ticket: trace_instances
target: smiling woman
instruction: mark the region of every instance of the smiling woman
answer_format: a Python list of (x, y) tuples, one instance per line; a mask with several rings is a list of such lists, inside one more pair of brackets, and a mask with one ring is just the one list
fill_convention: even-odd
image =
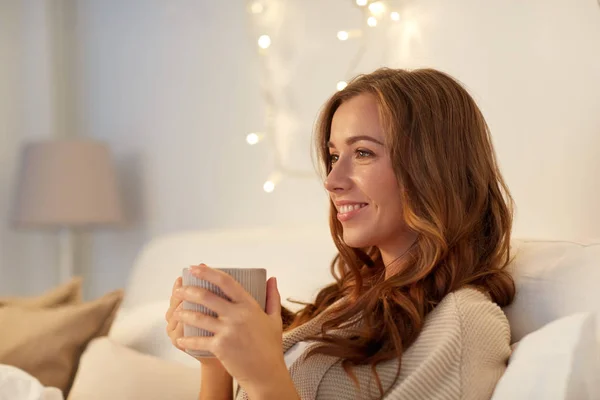
[[(515, 292), (513, 280), (505, 270), (510, 258), (509, 246), (512, 221), (512, 201), (497, 165), (487, 125), (475, 102), (460, 84), (446, 74), (430, 69), (413, 71), (382, 69), (356, 78), (326, 103), (317, 125), (316, 144), (331, 204), (330, 221), (332, 237), (339, 251), (331, 266), (335, 282), (319, 291), (314, 301), (294, 314), (282, 308), (275, 279), (268, 281), (266, 314), (232, 278), (203, 265), (193, 271), (221, 288), (232, 301), (225, 301), (199, 288), (183, 287), (176, 281), (167, 316), (167, 332), (179, 349), (207, 350), (216, 355), (216, 359), (202, 359), (202, 398), (231, 398), (232, 376), (240, 383), (239, 399), (481, 399), (490, 398), (505, 369), (510, 352), (510, 328), (501, 308), (512, 302)], [(218, 312), (216, 317), (178, 311), (182, 300), (198, 303)], [(190, 324), (215, 333), (211, 338), (182, 338), (182, 323)]]
[[(330, 226), (339, 254), (332, 267), (337, 282), (319, 292), (315, 301), (297, 314), (291, 328), (308, 323), (327, 309), (331, 316), (323, 324), (322, 333), (309, 338), (317, 344), (309, 354), (325, 354), (339, 358), (351, 381), (359, 385), (356, 373), (364, 365), (381, 367), (392, 360), (402, 361), (410, 354), (408, 365), (414, 362), (410, 348), (422, 335), (431, 312), (449, 300), (451, 293), (463, 294), (472, 288), (483, 294), (480, 315), (472, 315), (481, 321), (490, 316), (498, 329), (494, 338), (479, 336), (470, 344), (474, 355), (477, 345), (491, 346), (481, 356), (490, 357), (498, 350), (493, 368), (485, 372), (489, 380), (462, 390), (480, 391), (478, 398), (490, 397), (495, 383), (501, 376), (509, 350), (508, 323), (500, 308), (512, 302), (515, 290), (512, 278), (504, 269), (510, 259), (509, 246), (512, 221), (512, 200), (498, 168), (487, 124), (474, 100), (458, 82), (446, 74), (430, 69), (409, 71), (384, 68), (356, 78), (326, 103), (317, 124), (316, 143), (326, 187), (331, 197)], [(405, 392), (399, 379), (407, 380), (401, 361), (392, 375), (385, 369), (384, 383), (373, 369), (380, 395)], [(358, 319), (358, 324), (347, 337), (334, 334)], [(343, 307), (333, 305), (346, 298)], [(436, 397), (431, 393), (417, 398)]]

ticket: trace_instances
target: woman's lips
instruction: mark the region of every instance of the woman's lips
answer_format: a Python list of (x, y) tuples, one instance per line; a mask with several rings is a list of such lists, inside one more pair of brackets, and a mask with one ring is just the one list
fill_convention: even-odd
[[(359, 214), (369, 205), (365, 203), (361, 203), (358, 207), (354, 206), (354, 207), (343, 206), (338, 210), (337, 217), (340, 222), (345, 222), (355, 217)], [(347, 212), (346, 209), (350, 209)], [(341, 212), (341, 211), (345, 211), (346, 212)]]

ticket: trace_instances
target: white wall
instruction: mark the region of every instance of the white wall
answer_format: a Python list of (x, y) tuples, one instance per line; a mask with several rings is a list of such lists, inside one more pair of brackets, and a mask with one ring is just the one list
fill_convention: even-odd
[(283, 182), (275, 193), (268, 195), (262, 190), (262, 184), (270, 172), (270, 164), (264, 160), (269, 156), (264, 147), (250, 148), (245, 142), (245, 134), (262, 126), (262, 107), (259, 96), (258, 73), (252, 41), (247, 38), (245, 9), (240, 1), (233, 6), (218, 2), (172, 1), (126, 1), (81, 2), (79, 7), (82, 66), (81, 98), (84, 114), (81, 133), (110, 142), (122, 169), (128, 214), (132, 217), (132, 228), (126, 231), (97, 234), (92, 246), (94, 279), (100, 289), (125, 281), (130, 266), (141, 245), (151, 237), (178, 230), (313, 221), (324, 215), (322, 189), (316, 181)]
[[(246, 132), (262, 129), (258, 58), (255, 51), (256, 32), (251, 31), (243, 0), (220, 1), (103, 0), (77, 2), (75, 64), (77, 95), (76, 129), (80, 134), (107, 141), (113, 148), (120, 170), (130, 229), (119, 232), (107, 231), (92, 236), (92, 296), (125, 284), (129, 268), (141, 245), (153, 236), (186, 229), (297, 223), (322, 223), (325, 218), (325, 195), (317, 180), (285, 179), (271, 195), (262, 192), (262, 184), (271, 171), (271, 156), (265, 146), (250, 147), (243, 142)], [(464, 82), (479, 102), (491, 127), (501, 164), (519, 207), (515, 230), (518, 236), (553, 238), (577, 238), (600, 237), (600, 214), (595, 203), (600, 193), (600, 157), (600, 9), (594, 0), (506, 0), (493, 2), (428, 0), (406, 2), (402, 22), (390, 31), (376, 30), (369, 32), (370, 48), (356, 72), (367, 72), (385, 63), (395, 67), (431, 66), (445, 70)], [(356, 48), (356, 42), (340, 43), (335, 37), (336, 31), (361, 26), (362, 17), (349, 0), (290, 0), (278, 23), (264, 26), (274, 38), (270, 60), (276, 64), (277, 90), (290, 96), (288, 111), (298, 124), (284, 155), (292, 166), (310, 170), (309, 146), (310, 130), (318, 109), (345, 71)]]
[(53, 10), (48, 3), (31, 0), (0, 2), (0, 222), (0, 295), (24, 294), (37, 293), (57, 283), (57, 256), (55, 236), (49, 232), (14, 231), (9, 223), (15, 176), (20, 146), (27, 141), (57, 136), (59, 127), (58, 94)]
[(600, 30), (600, 8), (595, 0), (540, 0), (523, 2), (518, 0), (483, 2), (474, 0), (449, 2), (437, 1), (417, 2), (407, 10), (406, 17), (413, 20), (411, 39), (396, 54), (398, 64), (411, 66), (430, 65), (446, 70), (466, 83), (481, 105), (491, 128), (502, 168), (518, 206), (515, 232), (517, 236), (552, 238), (600, 238), (600, 210), (597, 205), (600, 194)]

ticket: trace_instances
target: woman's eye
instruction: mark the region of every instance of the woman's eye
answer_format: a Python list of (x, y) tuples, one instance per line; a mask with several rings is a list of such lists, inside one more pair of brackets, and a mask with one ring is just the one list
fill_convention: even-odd
[(338, 161), (339, 157), (337, 154), (330, 154), (330, 164), (333, 164)]
[(359, 149), (355, 151), (358, 158), (366, 158), (374, 155), (373, 154), (373, 153), (367, 150), (363, 150)]

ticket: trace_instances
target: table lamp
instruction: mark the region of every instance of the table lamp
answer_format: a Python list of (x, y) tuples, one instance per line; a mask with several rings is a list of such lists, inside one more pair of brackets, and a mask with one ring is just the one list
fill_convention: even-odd
[(116, 176), (107, 145), (92, 140), (76, 139), (60, 139), (27, 144), (23, 146), (12, 213), (12, 223), (16, 228), (58, 229), (60, 237), (59, 270), (61, 283), (73, 277), (74, 251), (74, 230), (117, 224), (124, 220), (118, 192)]

